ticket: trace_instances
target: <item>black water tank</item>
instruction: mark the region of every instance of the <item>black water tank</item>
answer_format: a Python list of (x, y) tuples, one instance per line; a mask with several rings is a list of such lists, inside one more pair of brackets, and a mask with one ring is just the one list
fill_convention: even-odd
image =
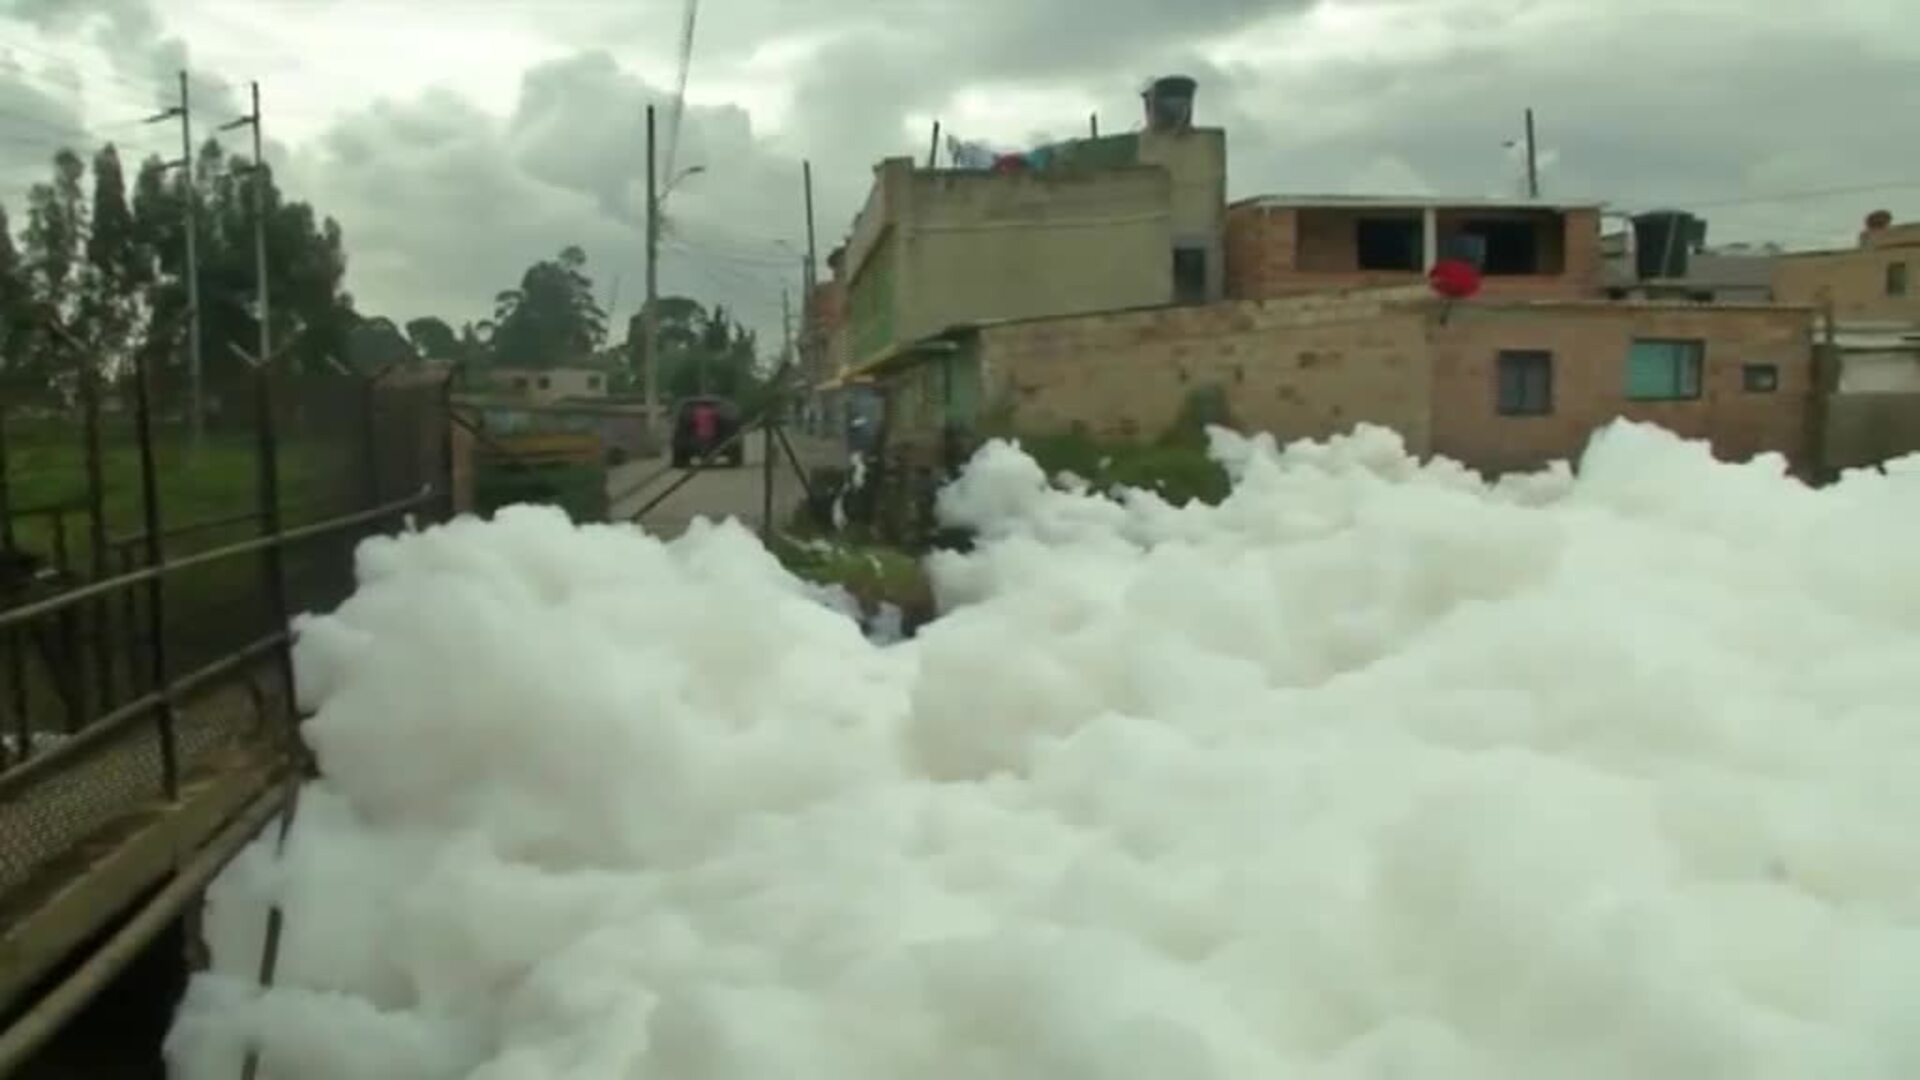
[(1182, 76), (1168, 76), (1155, 79), (1143, 94), (1146, 106), (1146, 124), (1150, 131), (1172, 131), (1185, 130), (1191, 126), (1197, 83), (1193, 78)]
[(1690, 252), (1703, 241), (1705, 222), (1684, 211), (1660, 210), (1633, 216), (1636, 277), (1641, 280), (1658, 279), (1684, 279), (1688, 271)]

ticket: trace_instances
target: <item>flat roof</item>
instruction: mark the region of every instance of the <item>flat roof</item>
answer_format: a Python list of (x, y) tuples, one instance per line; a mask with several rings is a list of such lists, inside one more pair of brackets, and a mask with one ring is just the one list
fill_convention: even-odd
[(1266, 194), (1233, 201), (1230, 206), (1317, 208), (1353, 208), (1357, 207), (1442, 209), (1463, 208), (1488, 209), (1598, 209), (1606, 204), (1596, 201), (1556, 201), (1521, 198), (1476, 197), (1472, 196), (1454, 197), (1423, 195), (1402, 195)]

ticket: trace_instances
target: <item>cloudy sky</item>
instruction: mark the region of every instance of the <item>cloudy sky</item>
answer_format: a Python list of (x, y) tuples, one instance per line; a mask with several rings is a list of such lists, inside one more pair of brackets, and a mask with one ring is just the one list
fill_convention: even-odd
[[(1228, 128), (1231, 195), (1287, 192), (1492, 194), (1516, 190), (1522, 109), (1537, 109), (1546, 196), (1605, 200), (1627, 210), (1682, 204), (1709, 216), (1713, 238), (1816, 247), (1846, 242), (1868, 209), (1920, 218), (1920, 0), (1830, 0), (1822, 4), (1704, 0), (704, 0), (673, 168), (701, 167), (672, 191), (662, 289), (731, 303), (769, 338), (778, 337), (781, 286), (797, 282), (805, 233), (800, 162), (813, 162), (821, 254), (843, 236), (880, 156), (924, 153), (930, 127), (1012, 146), (1080, 133), (1094, 112), (1107, 132), (1135, 127), (1144, 77), (1180, 71), (1200, 79), (1199, 119)], [(248, 81), (261, 82), (270, 150), (285, 186), (342, 222), (350, 251), (349, 287), (367, 314), (477, 319), (528, 263), (573, 242), (586, 248), (604, 301), (623, 319), (640, 300), (644, 105), (672, 95), (685, 0), (0, 0), (0, 196), (11, 208), (57, 144), (112, 139), (135, 152), (177, 150), (178, 129), (137, 123), (190, 68), (201, 129), (238, 114)]]

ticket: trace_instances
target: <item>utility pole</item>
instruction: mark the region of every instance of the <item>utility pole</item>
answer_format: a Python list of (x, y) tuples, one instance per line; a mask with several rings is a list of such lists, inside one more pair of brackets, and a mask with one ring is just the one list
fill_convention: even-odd
[(645, 295), (643, 317), (643, 403), (650, 435), (656, 432), (659, 399), (658, 314), (657, 310), (659, 217), (659, 209), (657, 191), (655, 106), (648, 104), (646, 114), (646, 224)]
[(194, 445), (199, 445), (203, 431), (202, 345), (197, 256), (197, 217), (188, 72), (181, 70), (178, 77), (179, 103), (147, 119), (148, 124), (178, 118), (181, 128), (182, 158), (171, 164), (181, 170), (185, 228), (185, 277), (189, 334), (189, 409), (190, 429)]
[(783, 367), (792, 363), (794, 342), (793, 323), (791, 308), (791, 290), (783, 288), (782, 293), (783, 333), (783, 342), (782, 363)]
[(800, 336), (800, 357), (809, 377), (814, 374), (812, 368), (820, 347), (815, 337), (814, 317), (817, 281), (817, 253), (812, 174), (810, 160), (803, 160), (803, 183), (807, 246), (802, 281), (802, 324)]
[(1539, 196), (1534, 115), (1534, 110), (1530, 107), (1525, 110), (1525, 142), (1528, 198), (1538, 200)]
[(265, 186), (268, 179), (264, 162), (259, 83), (251, 83), (251, 110), (249, 114), (222, 126), (221, 131), (250, 126), (252, 131), (253, 159), (249, 185), (254, 219), (254, 254), (256, 278), (258, 333), (256, 357), (272, 358), (270, 288), (267, 254), (267, 217), (269, 210)]

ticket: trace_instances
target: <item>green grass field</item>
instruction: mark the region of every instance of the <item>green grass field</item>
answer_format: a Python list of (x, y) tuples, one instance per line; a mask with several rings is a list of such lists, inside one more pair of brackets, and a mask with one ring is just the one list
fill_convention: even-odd
[[(68, 507), (64, 522), (73, 565), (84, 569), (88, 564), (85, 455), (78, 424), (12, 423), (7, 432), (9, 503), (14, 510), (16, 543), (23, 549), (44, 556), (52, 554), (55, 526), (51, 515), (21, 513), (55, 506)], [(156, 433), (157, 482), (163, 532), (247, 513), (258, 508), (258, 466), (254, 439), (250, 433), (208, 433), (196, 448), (182, 429), (163, 429)], [(280, 503), (289, 520), (345, 510), (354, 503), (354, 444), (332, 445), (306, 440), (279, 447)], [(112, 425), (102, 436), (102, 465), (106, 532), (111, 541), (144, 531), (139, 452), (129, 424)], [(185, 536), (175, 547), (183, 551), (205, 545)], [(231, 529), (211, 537), (214, 544), (236, 539)]]
[[(120, 693), (133, 675), (126, 656), (128, 634), (145, 634), (144, 588), (37, 623), (32, 629), (0, 643), (0, 704), (10, 730), (16, 696), (7, 649), (16, 646), (30, 728), (54, 731), (72, 722), (55, 690), (59, 669), (75, 670), (96, 706), (102, 698), (97, 657), (104, 648)], [(85, 459), (79, 424), (13, 421), (7, 426), (8, 484), (16, 547), (51, 563), (55, 550), (55, 516), (27, 511), (62, 506), (69, 564), (83, 578), (91, 567)], [(167, 576), (165, 596), (170, 668), (177, 676), (265, 635), (272, 625), (262, 556), (247, 555)], [(156, 431), (157, 482), (163, 534), (217, 520), (251, 516), (258, 508), (257, 450), (252, 433), (209, 433), (194, 447), (185, 431), (175, 428)], [(290, 526), (356, 509), (360, 501), (359, 442), (345, 437), (335, 444), (306, 440), (283, 443), (279, 453), (282, 518)], [(106, 536), (120, 547), (145, 529), (139, 454), (130, 424), (110, 425), (101, 442)], [(331, 601), (345, 579), (351, 537), (306, 543), (287, 550), (283, 562), (295, 608)], [(166, 553), (173, 557), (257, 537), (260, 528), (252, 519), (166, 536)], [(117, 546), (109, 551), (107, 572), (118, 573), (121, 566)], [(130, 545), (136, 564), (143, 555), (138, 545)]]

